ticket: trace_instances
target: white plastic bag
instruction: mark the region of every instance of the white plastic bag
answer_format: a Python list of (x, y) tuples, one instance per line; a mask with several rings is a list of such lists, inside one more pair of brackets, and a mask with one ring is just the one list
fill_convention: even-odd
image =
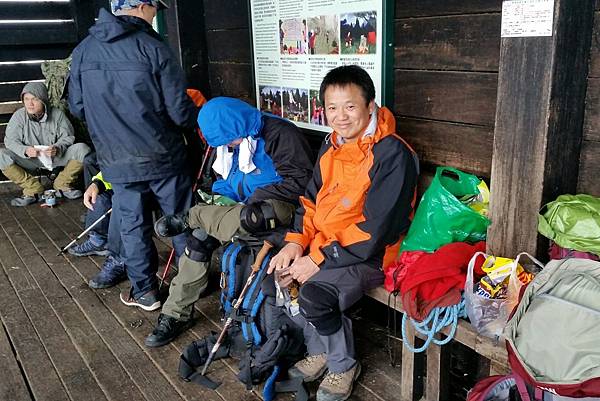
[(489, 299), (481, 296), (475, 292), (474, 273), (473, 273), (478, 256), (486, 257), (490, 256), (482, 252), (476, 252), (469, 262), (464, 292), (466, 311), (472, 326), (476, 329), (479, 334), (496, 339), (500, 337), (507, 322), (509, 315), (513, 309), (518, 303), (520, 290), (523, 285), (517, 276), (517, 267), (521, 256), (526, 255), (529, 259), (542, 268), (545, 266), (532, 256), (525, 252), (518, 254), (511, 264), (511, 272), (508, 284), (506, 297), (502, 299)]

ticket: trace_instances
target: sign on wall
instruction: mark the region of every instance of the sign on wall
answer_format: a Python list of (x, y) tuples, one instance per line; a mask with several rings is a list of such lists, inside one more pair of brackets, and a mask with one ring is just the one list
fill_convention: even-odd
[(523, 37), (552, 36), (552, 32), (554, 8), (554, 0), (504, 0), (502, 8), (501, 37)]
[(355, 64), (367, 70), (375, 84), (377, 104), (381, 104), (382, 90), (383, 43), (382, 36), (385, 20), (383, 16), (383, 0), (250, 0), (252, 23), (251, 31), (253, 43), (255, 90), (258, 107), (262, 110), (288, 119), (296, 123), (299, 127), (327, 131), (324, 109), (319, 93), (320, 83), (327, 72), (337, 66)]

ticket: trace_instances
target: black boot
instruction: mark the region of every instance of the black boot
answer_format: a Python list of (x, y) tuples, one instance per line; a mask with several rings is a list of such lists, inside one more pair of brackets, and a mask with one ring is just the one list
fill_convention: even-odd
[(148, 347), (158, 347), (166, 345), (172, 341), (180, 334), (193, 324), (192, 323), (191, 319), (187, 321), (182, 321), (170, 316), (161, 313), (159, 316), (157, 325), (151, 334), (146, 339), (144, 344)]
[(154, 229), (157, 235), (161, 237), (172, 237), (181, 234), (189, 228), (188, 215), (187, 211), (181, 214), (167, 215), (162, 217), (157, 220), (154, 225)]

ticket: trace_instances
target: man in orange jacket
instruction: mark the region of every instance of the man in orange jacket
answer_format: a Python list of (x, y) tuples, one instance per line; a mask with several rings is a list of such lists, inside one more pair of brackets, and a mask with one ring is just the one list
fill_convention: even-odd
[(278, 270), (280, 276), (289, 274), (301, 284), (298, 313), (289, 312), (293, 319), (304, 328), (304, 334), (309, 356), (292, 367), (289, 372), (291, 377), (303, 377), (305, 382), (316, 380), (328, 372), (317, 393), (317, 401), (338, 401), (347, 399), (351, 394), (354, 381), (360, 373), (360, 365), (355, 357), (351, 320), (342, 313), (360, 299), (366, 291), (382, 284), (384, 279), (382, 267), (393, 260), (398, 251), (401, 236), (409, 227), (418, 172), (418, 161), (413, 151), (397, 136), (394, 115), (386, 108), (376, 106), (374, 85), (366, 71), (357, 66), (341, 66), (329, 72), (321, 83), (320, 94), (324, 102), (327, 121), (333, 132), (324, 142), (313, 174), (296, 214), (294, 227), (286, 236), (287, 243), (271, 261), (269, 271)]

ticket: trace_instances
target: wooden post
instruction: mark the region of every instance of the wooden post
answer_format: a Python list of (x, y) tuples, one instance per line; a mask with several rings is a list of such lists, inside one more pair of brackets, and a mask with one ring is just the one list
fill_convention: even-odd
[(76, 28), (78, 42), (85, 38), (88, 34), (88, 30), (94, 23), (96, 15), (96, 6), (93, 1), (85, 0), (71, 0), (70, 4)]
[(592, 31), (594, 0), (554, 0), (553, 37), (502, 38), (501, 43), (497, 102), (491, 180), (491, 195), (490, 216), (493, 223), (488, 231), (488, 252), (507, 257), (514, 257), (518, 252), (525, 251), (540, 255), (545, 253), (545, 241), (538, 240), (537, 229), (537, 216), (541, 206), (561, 194), (575, 192), (581, 142), (588, 62)]
[(169, 3), (169, 7), (165, 12), (166, 34), (167, 40), (178, 58), (186, 75), (189, 86), (198, 89), (208, 98), (210, 98), (210, 91), (208, 65), (208, 56), (206, 38), (204, 8), (203, 1), (193, 0), (173, 0)]

